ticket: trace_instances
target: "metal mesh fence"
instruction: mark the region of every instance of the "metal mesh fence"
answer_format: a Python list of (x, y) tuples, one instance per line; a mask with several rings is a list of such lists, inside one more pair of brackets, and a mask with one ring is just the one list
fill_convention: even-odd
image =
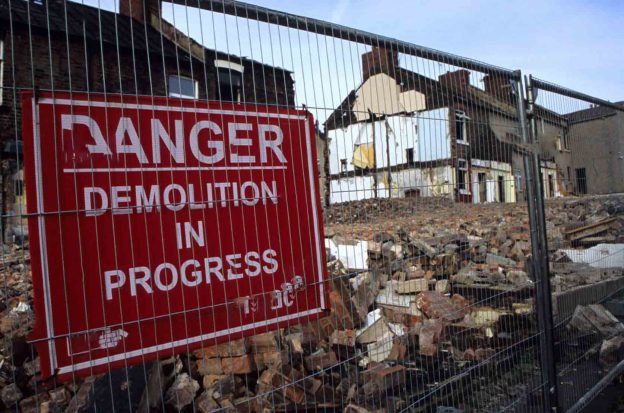
[[(602, 302), (620, 289), (621, 269), (614, 246), (621, 239), (620, 198), (575, 198), (572, 194), (591, 193), (602, 181), (587, 165), (584, 120), (588, 105), (575, 106), (552, 92), (534, 92), (547, 83), (529, 83), (529, 122), (525, 122), (524, 83), (517, 72), (365, 32), (237, 2), (130, 0), (92, 5), (71, 1), (0, 0), (0, 135), (2, 142), (2, 217), (0, 390), (3, 410), (12, 411), (171, 411), (522, 412), (545, 411), (559, 386), (559, 405), (570, 407), (597, 379), (583, 387), (578, 380), (604, 377), (578, 373), (598, 358), (603, 330), (575, 331), (572, 321), (600, 308), (575, 306)], [(608, 254), (575, 249), (589, 243), (608, 244)], [(558, 386), (547, 377), (554, 351)], [(552, 329), (547, 301), (552, 287), (555, 325)], [(547, 198), (544, 223), (538, 207), (541, 197)], [(586, 265), (571, 267), (578, 256), (591, 258)], [(592, 169), (615, 158), (593, 158)], [(574, 381), (574, 391), (562, 391), (564, 381)], [(591, 264), (607, 260), (619, 270)], [(547, 287), (549, 257), (554, 277)]]
[[(621, 279), (623, 270), (622, 225), (618, 215), (622, 207), (622, 201), (619, 175), (623, 172), (620, 154), (622, 147), (622, 107), (535, 79), (533, 83), (536, 93), (534, 132), (538, 139), (543, 162), (552, 162), (557, 165), (553, 178), (544, 176), (544, 197), (553, 198), (553, 192), (561, 192), (561, 196), (574, 196), (579, 198), (558, 214), (551, 216), (551, 221), (566, 223), (562, 228), (550, 227), (548, 234), (553, 292), (556, 363), (560, 405), (565, 410), (580, 411), (599, 393), (600, 381), (606, 377), (621, 374), (617, 353), (622, 329), (620, 308), (624, 289)], [(559, 130), (548, 137), (547, 130), (554, 127)], [(601, 384), (604, 389), (608, 380)]]

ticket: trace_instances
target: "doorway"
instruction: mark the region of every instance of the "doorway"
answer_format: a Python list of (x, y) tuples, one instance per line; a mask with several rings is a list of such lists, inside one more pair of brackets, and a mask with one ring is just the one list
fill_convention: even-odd
[(552, 174), (548, 174), (548, 196), (549, 198), (553, 198), (555, 196), (554, 189), (554, 181), (553, 176)]
[(506, 202), (505, 197), (505, 186), (504, 177), (500, 175), (498, 177), (498, 188), (499, 202), (503, 203)]
[(484, 173), (478, 173), (478, 190), (479, 202), (483, 203), (487, 202), (487, 198), (486, 179), (486, 174)]

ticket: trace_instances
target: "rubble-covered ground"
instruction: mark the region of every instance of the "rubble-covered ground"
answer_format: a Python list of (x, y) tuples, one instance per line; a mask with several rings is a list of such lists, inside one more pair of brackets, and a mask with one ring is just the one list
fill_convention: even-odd
[[(368, 200), (333, 206), (325, 211), (331, 310), (325, 319), (194, 351), (145, 366), (144, 381), (122, 380), (118, 382), (98, 377), (62, 385), (37, 382), (38, 360), (25, 338), (32, 326), (32, 298), (28, 249), (5, 245), (0, 264), (0, 410), (32, 412), (82, 411), (96, 402), (98, 385), (117, 395), (118, 411), (302, 411), (391, 412), (405, 410), (443, 412), (516, 410), (537, 412), (541, 379), (538, 363), (537, 331), (533, 306), (534, 282), (526, 265), (530, 252), (528, 213), (524, 203), (475, 205), (453, 203), (445, 199), (406, 199)], [(549, 244), (551, 250), (553, 292), (559, 293), (623, 276), (622, 268), (604, 265), (606, 247), (624, 243), (624, 196), (558, 199), (547, 202), (546, 208)], [(597, 257), (570, 252), (595, 246)], [(617, 352), (610, 351), (607, 364), (617, 362)], [(604, 341), (619, 343), (614, 337), (604, 336)]]

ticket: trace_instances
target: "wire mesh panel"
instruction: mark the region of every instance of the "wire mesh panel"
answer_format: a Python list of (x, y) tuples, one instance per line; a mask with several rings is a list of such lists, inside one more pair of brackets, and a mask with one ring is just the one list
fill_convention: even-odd
[[(520, 73), (383, 37), (237, 2), (132, 0), (88, 5), (81, 2), (0, 0), (3, 174), (2, 183), (2, 344), (0, 389), (3, 408), (12, 411), (419, 411), (436, 412), (543, 411), (550, 390), (543, 374), (543, 330), (536, 315), (535, 292), (544, 286), (535, 276), (535, 221), (526, 205), (533, 176), (525, 161), (537, 148), (528, 144)], [(564, 199), (546, 204), (550, 230), (566, 234), (568, 221), (551, 219), (572, 210), (589, 215), (595, 203)], [(544, 159), (542, 169), (549, 198), (565, 194), (557, 161)], [(551, 108), (544, 127), (560, 131), (566, 114)], [(562, 352), (560, 357), (575, 361), (582, 353)]]
[[(602, 379), (621, 373), (621, 345), (623, 332), (621, 304), (624, 296), (624, 285), (621, 278), (624, 273), (621, 214), (623, 201), (620, 175), (624, 172), (622, 165), (623, 107), (536, 79), (532, 82), (537, 99), (534, 106), (533, 129), (541, 150), (544, 194), (547, 199), (549, 221), (555, 224), (548, 229), (555, 322), (555, 339), (560, 405), (565, 410), (579, 411), (599, 393), (596, 387)], [(561, 203), (561, 197), (574, 196), (576, 201)], [(601, 383), (604, 388), (612, 378)]]

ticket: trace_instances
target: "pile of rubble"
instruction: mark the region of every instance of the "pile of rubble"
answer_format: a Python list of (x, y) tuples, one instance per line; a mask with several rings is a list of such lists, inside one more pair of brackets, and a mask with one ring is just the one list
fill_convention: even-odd
[[(143, 411), (161, 408), (163, 403), (174, 411), (189, 408), (204, 412), (235, 407), (244, 411), (280, 410), (285, 411), (310, 408), (346, 409), (350, 411), (393, 411), (407, 405), (418, 391), (424, 392), (430, 384), (421, 367), (414, 366), (416, 360), (423, 365), (444, 361), (455, 368), (443, 367), (451, 378), (457, 364), (466, 365), (492, 358), (498, 349), (520, 339), (523, 332), (514, 330), (513, 325), (531, 326), (529, 294), (516, 300), (508, 299), (532, 284), (522, 267), (529, 248), (523, 236), (512, 242), (501, 235), (494, 241), (467, 234), (399, 231), (393, 234), (380, 233), (373, 237), (365, 253), (368, 270), (352, 270), (330, 254), (328, 265), (332, 290), (330, 294), (331, 311), (324, 319), (200, 349), (167, 362), (155, 363), (150, 371), (144, 396), (139, 407)], [(19, 406), (22, 411), (81, 409), (88, 404), (93, 381), (62, 386), (47, 391), (36, 383), (37, 361), (27, 351), (20, 360), (9, 356), (4, 362), (0, 394), (4, 408)], [(24, 269), (15, 267), (15, 283), (25, 292), (8, 301), (12, 313), (5, 317), (4, 343), (23, 341), (31, 318), (22, 319), (24, 313), (31, 317), (29, 285), (23, 283)], [(495, 285), (511, 295), (497, 293), (495, 299), (479, 296), (484, 285)], [(457, 288), (463, 288), (463, 295), (453, 291)]]
[[(331, 313), (327, 317), (317, 321), (197, 350), (189, 356), (189, 368), (180, 370), (165, 394), (165, 402), (177, 410), (191, 405), (201, 413), (218, 409), (236, 408), (242, 411), (290, 411), (310, 409), (342, 409), (353, 412), (396, 411), (409, 405), (416, 394), (430, 390), (431, 381), (422, 366), (446, 363), (437, 372), (440, 381), (446, 372), (451, 378), (460, 364), (464, 367), (494, 358), (499, 350), (531, 334), (531, 313), (530, 292), (521, 298), (524, 289), (531, 289), (532, 283), (522, 268), (526, 252), (525, 239), (517, 248), (501, 238), (499, 248), (484, 249), (484, 242), (475, 236), (438, 234), (430, 239), (398, 230), (395, 234), (379, 233), (367, 244), (367, 270), (352, 270), (336, 257), (329, 256)], [(495, 298), (479, 297), (482, 286), (493, 281), (501, 288)], [(456, 284), (464, 289), (467, 296), (452, 292)], [(493, 254), (490, 250), (505, 252), (505, 256)]]
[[(487, 232), (499, 227), (514, 234), (517, 230), (517, 226), (527, 227), (529, 221), (526, 202), (509, 203), (467, 204), (453, 202), (446, 198), (396, 198), (392, 199), (371, 199), (331, 205), (324, 212), (326, 235), (333, 236), (337, 234), (356, 239), (370, 240), (376, 232), (391, 232), (400, 227), (410, 230), (418, 230), (424, 227), (434, 228), (438, 230), (447, 229), (457, 232), (463, 229), (470, 231)], [(578, 244), (582, 246), (594, 245), (601, 242), (616, 243), (624, 241), (623, 226), (621, 220), (609, 220), (624, 213), (624, 196), (619, 195), (576, 198), (570, 197), (547, 200), (546, 207), (547, 232), (550, 247), (555, 249), (567, 246), (584, 238), (591, 238)], [(577, 229), (598, 224), (596, 228), (590, 228), (583, 233)]]
[(613, 366), (624, 359), (624, 325), (609, 311), (603, 305), (595, 304), (587, 306), (577, 306), (574, 313), (566, 326), (564, 343), (563, 360), (570, 359), (573, 361), (581, 355), (597, 354), (600, 367), (608, 371)]
[[(330, 312), (319, 320), (200, 349), (149, 365), (141, 398), (132, 409), (138, 411), (212, 411), (217, 409), (260, 412), (322, 409), (362, 413), (397, 411), (414, 405), (447, 406), (469, 410), (489, 411), (483, 385), (493, 380), (483, 366), (502, 380), (496, 386), (496, 405), (500, 406), (524, 392), (517, 385), (539, 377), (536, 358), (518, 359), (524, 348), (519, 344), (536, 333), (533, 309), (534, 285), (526, 265), (530, 257), (529, 224), (524, 204), (468, 205), (421, 200), (364, 201), (330, 208), (326, 213), (329, 251), (328, 258)], [(99, 382), (94, 378), (47, 388), (37, 382), (37, 358), (24, 339), (32, 324), (31, 293), (28, 252), (16, 249), (4, 252), (2, 263), (2, 301), (0, 305), (0, 408), (24, 411), (79, 411), (94, 402), (93, 393)], [(574, 262), (557, 252), (561, 246), (588, 245), (593, 242), (622, 242), (622, 201), (618, 198), (556, 201), (548, 203), (549, 240), (553, 255), (554, 286), (560, 291), (594, 282), (578, 272), (589, 264)], [(601, 280), (622, 276), (622, 269), (596, 269)], [(448, 397), (460, 387), (464, 393), (462, 397)], [(483, 403), (469, 400), (472, 390)]]

